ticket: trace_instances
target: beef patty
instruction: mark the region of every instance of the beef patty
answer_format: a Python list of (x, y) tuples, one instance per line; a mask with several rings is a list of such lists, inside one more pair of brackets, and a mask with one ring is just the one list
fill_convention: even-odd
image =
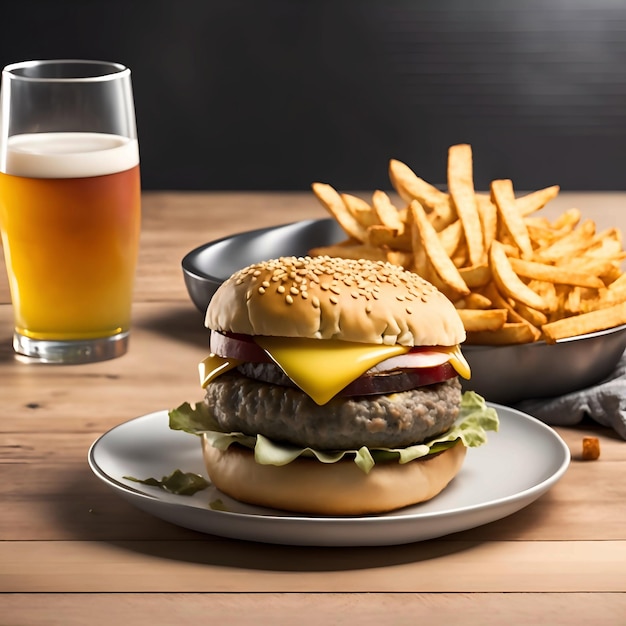
[(456, 377), (443, 382), (409, 391), (363, 397), (336, 397), (326, 404), (319, 407), (308, 395), (296, 388), (265, 383), (245, 376), (234, 370), (221, 376), (208, 385), (205, 401), (224, 432), (242, 432), (249, 435), (262, 434), (271, 439), (322, 450), (357, 449), (362, 446), (375, 447), (406, 447), (447, 431), (458, 416), (461, 397), (461, 385)]

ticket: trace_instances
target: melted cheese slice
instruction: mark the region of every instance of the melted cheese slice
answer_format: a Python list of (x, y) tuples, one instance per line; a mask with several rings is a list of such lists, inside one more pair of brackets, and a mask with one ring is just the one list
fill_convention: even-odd
[(437, 349), (448, 353), (450, 363), (457, 373), (462, 377), (468, 381), (471, 377), (471, 370), (469, 364), (462, 353), (459, 345), (449, 347), (438, 347)]
[(408, 352), (410, 348), (397, 345), (377, 345), (331, 340), (323, 341), (312, 339), (273, 337), (255, 337), (255, 342), (263, 348), (274, 362), (283, 370), (292, 381), (318, 404), (323, 405), (351, 382), (363, 374), (369, 369), (384, 359)]
[[(387, 359), (408, 353), (411, 348), (403, 346), (354, 343), (335, 340), (326, 340), (322, 341), (309, 339), (274, 337), (255, 337), (256, 342), (299, 388), (309, 395), (317, 404), (322, 405), (326, 403), (350, 383), (376, 365)], [(200, 381), (203, 388), (220, 375), (234, 368), (244, 361), (211, 354), (199, 364)], [(433, 349), (445, 353), (452, 367), (464, 378), (470, 378), (470, 368), (458, 345), (451, 347), (438, 347)]]
[(206, 388), (207, 385), (220, 375), (234, 368), (244, 361), (232, 358), (222, 357), (211, 353), (208, 357), (203, 360), (198, 366), (200, 381), (202, 388)]

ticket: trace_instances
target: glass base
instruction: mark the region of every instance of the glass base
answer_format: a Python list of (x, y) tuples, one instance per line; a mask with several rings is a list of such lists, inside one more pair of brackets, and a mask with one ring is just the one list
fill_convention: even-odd
[(63, 364), (76, 364), (103, 361), (121, 356), (126, 353), (128, 346), (129, 332), (124, 332), (113, 336), (102, 338), (79, 340), (60, 341), (52, 340), (37, 340), (15, 333), (13, 339), (13, 347), (19, 358), (27, 362), (38, 363)]

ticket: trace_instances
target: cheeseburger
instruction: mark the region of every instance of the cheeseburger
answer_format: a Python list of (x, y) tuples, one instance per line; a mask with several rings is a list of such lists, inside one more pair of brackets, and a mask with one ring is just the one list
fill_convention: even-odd
[(468, 379), (471, 373), (458, 345), (465, 339), (465, 330), (453, 304), (435, 287), (417, 275), (389, 263), (323, 257), (285, 257), (251, 265), (235, 273), (218, 288), (207, 309), (205, 324), (210, 330), (210, 354), (200, 366), (201, 382), (206, 391), (205, 400), (193, 409), (187, 404), (170, 413), (170, 426), (201, 434), (204, 460), (210, 480), (222, 492), (240, 501), (291, 511), (333, 515), (355, 515), (384, 512), (431, 499), (444, 489), (460, 470), (468, 447), (485, 442), (485, 429), (497, 430), (497, 417), (478, 395), (466, 392), (464, 410), (459, 375)]

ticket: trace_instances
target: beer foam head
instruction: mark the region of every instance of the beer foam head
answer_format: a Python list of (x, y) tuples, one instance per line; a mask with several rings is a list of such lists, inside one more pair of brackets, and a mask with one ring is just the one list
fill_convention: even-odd
[(139, 163), (138, 141), (120, 136), (100, 133), (61, 132), (59, 133), (35, 133), (16, 135), (9, 138), (0, 168), (5, 173), (17, 176), (36, 178), (74, 178), (106, 175), (128, 170)]

